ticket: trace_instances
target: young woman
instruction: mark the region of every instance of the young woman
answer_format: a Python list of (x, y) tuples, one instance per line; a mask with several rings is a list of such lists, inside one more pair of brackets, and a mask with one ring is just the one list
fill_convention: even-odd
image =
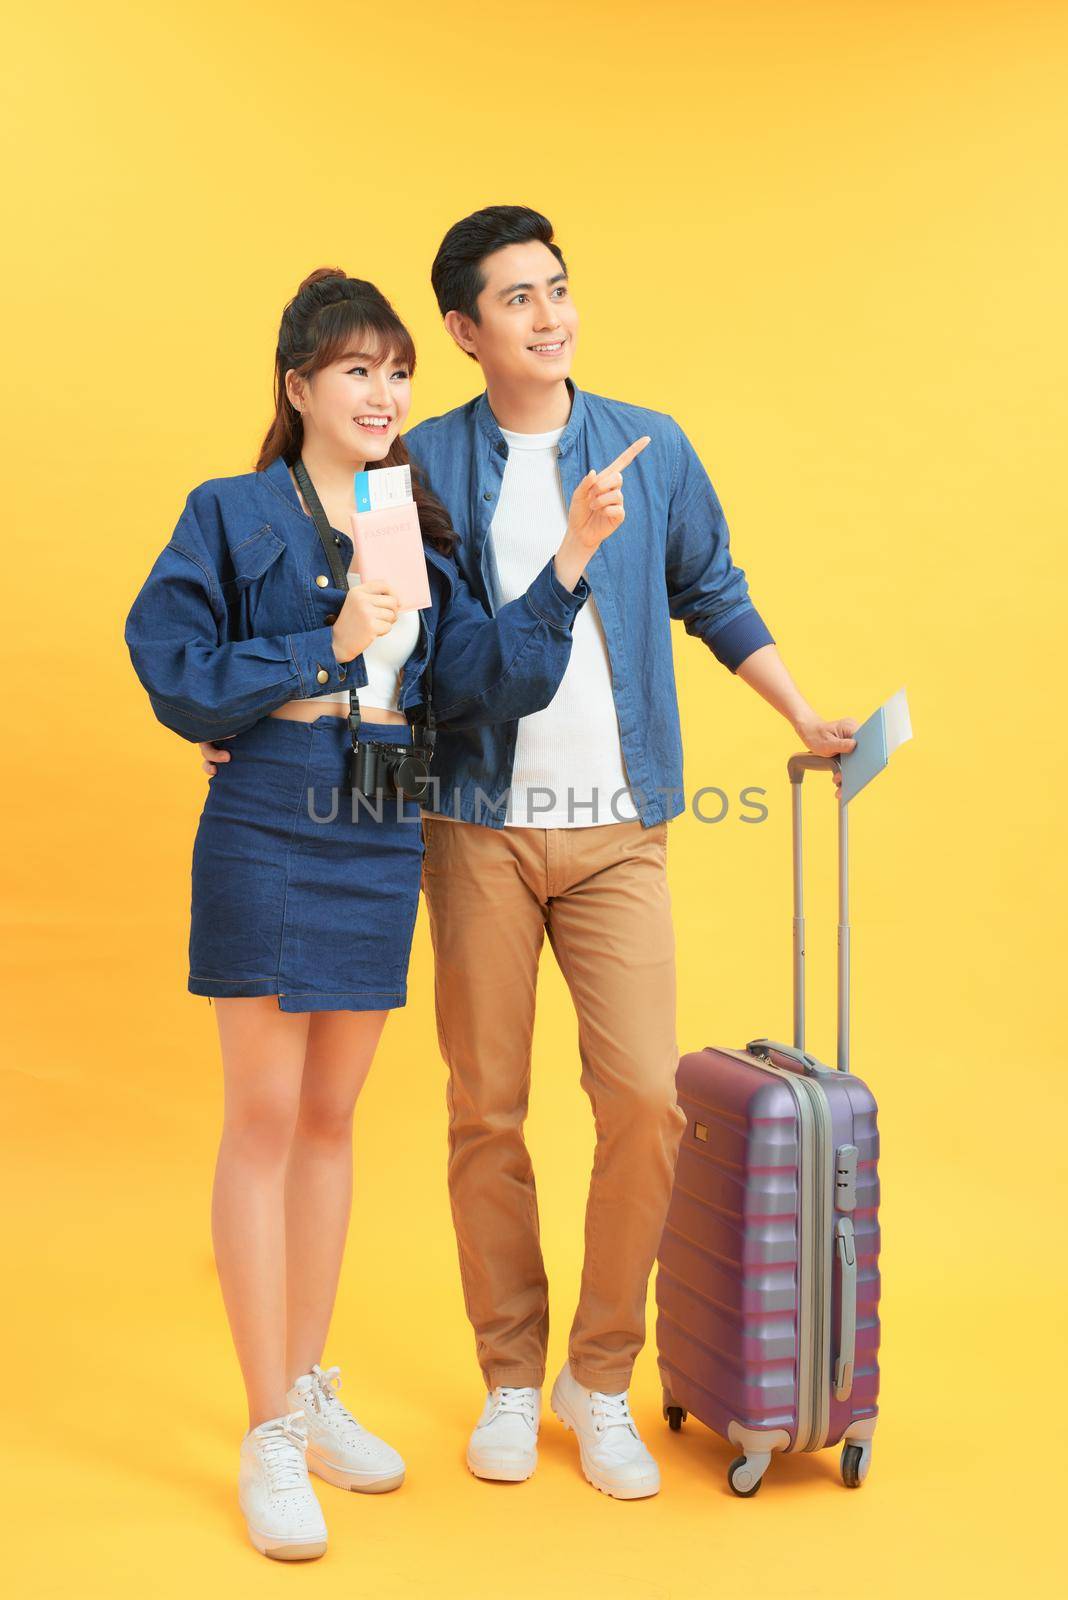
[(456, 536), (440, 503), (412, 477), (430, 583), (431, 605), (404, 612), (386, 583), (360, 580), (351, 569), (355, 472), (409, 462), (400, 432), (410, 409), (415, 352), (408, 332), (377, 288), (325, 268), (307, 278), (282, 315), (275, 362), (275, 412), (254, 473), (211, 481), (195, 489), (129, 614), (125, 639), (158, 719), (190, 741), (227, 739), (233, 757), (211, 782), (193, 850), (189, 990), (215, 1000), (224, 1074), (224, 1121), (213, 1190), (212, 1232), (223, 1296), (247, 1392), (249, 1423), (240, 1451), (239, 1500), (255, 1548), (278, 1559), (304, 1559), (326, 1551), (326, 1526), (307, 1471), (343, 1488), (374, 1493), (400, 1486), (405, 1468), (399, 1453), (363, 1427), (339, 1399), (340, 1368), (320, 1365), (334, 1302), (351, 1204), (353, 1111), (389, 1010), (403, 1005), (423, 854), (418, 801), (436, 721), (460, 728), (529, 714), (549, 703), (567, 666), (573, 620), (588, 592), (582, 574), (592, 552), (624, 520), (619, 471), (590, 474), (575, 493), (562, 546), (523, 595), (489, 618), (464, 584), (449, 553)]

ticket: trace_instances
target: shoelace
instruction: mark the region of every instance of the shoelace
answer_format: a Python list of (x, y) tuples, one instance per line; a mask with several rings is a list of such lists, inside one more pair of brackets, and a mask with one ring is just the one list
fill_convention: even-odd
[(312, 1391), (313, 1403), (319, 1413), (340, 1424), (349, 1431), (363, 1432), (362, 1425), (340, 1401), (337, 1393), (342, 1385), (339, 1366), (335, 1365), (326, 1370), (315, 1364), (311, 1369), (316, 1382)]
[(607, 1428), (622, 1426), (626, 1427), (638, 1438), (637, 1431), (630, 1413), (627, 1393), (612, 1395), (597, 1391), (591, 1391), (592, 1412), (599, 1432), (604, 1432)]
[(518, 1387), (499, 1387), (496, 1392), (498, 1397), (494, 1412), (494, 1416), (504, 1413), (520, 1415), (532, 1429), (536, 1431), (537, 1425), (534, 1391), (530, 1388)]
[(303, 1429), (305, 1419), (303, 1411), (291, 1413), (270, 1421), (259, 1434), (259, 1451), (263, 1463), (269, 1489), (272, 1493), (300, 1487), (305, 1483), (304, 1459), (306, 1436)]

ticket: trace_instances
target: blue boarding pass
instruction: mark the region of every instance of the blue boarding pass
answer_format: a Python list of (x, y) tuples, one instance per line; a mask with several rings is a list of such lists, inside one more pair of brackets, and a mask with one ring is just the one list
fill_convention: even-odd
[(355, 510), (363, 513), (387, 509), (413, 501), (411, 470), (409, 464), (355, 473)]

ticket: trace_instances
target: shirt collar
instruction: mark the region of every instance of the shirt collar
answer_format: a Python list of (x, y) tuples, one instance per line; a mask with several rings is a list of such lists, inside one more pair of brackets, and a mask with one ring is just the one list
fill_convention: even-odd
[[(557, 444), (558, 456), (566, 456), (575, 443), (582, 429), (585, 411), (585, 401), (583, 393), (569, 377), (566, 382), (572, 401), (570, 416)], [(503, 435), (490, 407), (487, 394), (484, 390), (475, 403), (474, 415), (476, 426), (493, 448), (506, 443)]]
[(301, 505), (288, 467), (283, 457), (278, 457), (263, 470), (263, 476), (274, 489), (279, 492), (293, 510), (305, 517), (305, 514)]

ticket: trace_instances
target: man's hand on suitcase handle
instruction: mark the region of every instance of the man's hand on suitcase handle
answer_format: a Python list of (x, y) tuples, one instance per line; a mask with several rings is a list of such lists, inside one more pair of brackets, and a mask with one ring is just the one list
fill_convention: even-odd
[[(856, 741), (852, 736), (860, 725), (856, 719), (845, 717), (827, 721), (813, 717), (801, 720), (795, 725), (797, 733), (811, 752), (824, 757), (848, 753), (855, 748)], [(840, 798), (841, 782), (841, 772), (836, 767), (833, 776), (836, 792)]]

